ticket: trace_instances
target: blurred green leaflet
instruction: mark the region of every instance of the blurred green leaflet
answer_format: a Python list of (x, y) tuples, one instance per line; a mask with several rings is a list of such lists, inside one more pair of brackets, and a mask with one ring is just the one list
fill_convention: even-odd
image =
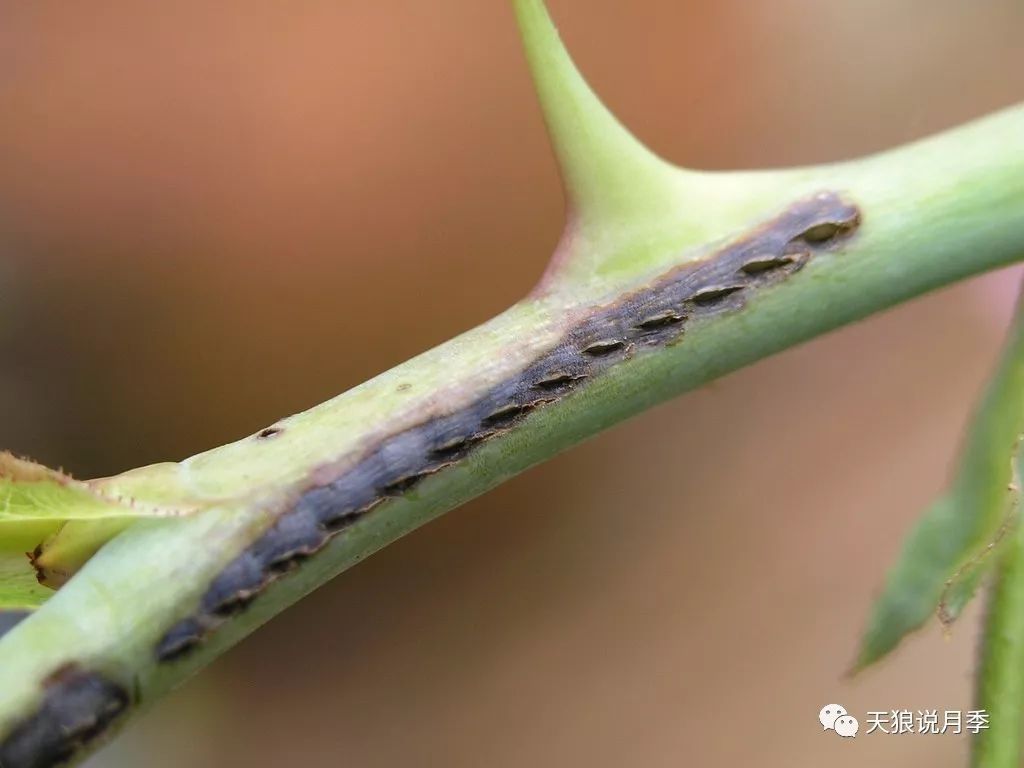
[(0, 522), (0, 610), (30, 610), (40, 606), (53, 591), (39, 584), (29, 555), (39, 544), (57, 532), (60, 527), (60, 522), (40, 520), (28, 521)]
[(103, 480), (78, 481), (59, 471), (1, 452), (0, 457), (0, 523), (12, 523), (44, 521), (89, 520), (132, 517), (173, 517), (191, 513), (197, 509), (195, 505), (166, 506), (150, 503), (140, 503), (135, 497), (113, 493), (109, 483)]
[[(69, 578), (104, 543), (139, 517), (170, 517), (188, 514), (200, 508), (195, 504), (181, 504), (174, 506), (140, 502), (134, 496), (116, 492), (117, 479), (86, 481), (78, 481), (63, 473), (3, 452), (0, 456), (0, 609), (31, 609), (41, 604), (53, 591), (47, 587), (57, 587)], [(159, 473), (162, 468), (156, 467), (151, 474)], [(136, 471), (135, 478), (144, 472)]]
[(890, 573), (883, 592), (875, 604), (855, 667), (860, 669), (873, 663), (895, 648), (905, 635), (921, 626), (936, 611), (945, 625), (956, 619), (973, 594), (978, 583), (997, 561), (992, 552), (1014, 537), (1005, 535), (1015, 521), (1019, 490), (1014, 482), (1013, 462), (1024, 426), (1024, 309), (1020, 305), (1002, 357), (969, 430), (956, 475), (949, 492), (930, 507), (908, 537), (897, 564)]
[(32, 610), (40, 606), (54, 591), (39, 584), (27, 558), (23, 554), (0, 552), (0, 611)]

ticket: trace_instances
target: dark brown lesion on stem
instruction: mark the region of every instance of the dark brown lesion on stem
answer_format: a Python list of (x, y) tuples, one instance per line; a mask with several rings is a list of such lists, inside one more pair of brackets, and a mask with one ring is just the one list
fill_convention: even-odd
[(42, 702), (32, 715), (15, 724), (0, 743), (0, 768), (54, 768), (70, 761), (75, 755), (101, 737), (111, 724), (127, 710), (131, 698), (123, 686), (100, 674), (69, 663), (59, 669), (44, 680)]
[(592, 307), (566, 333), (560, 342), (512, 377), (492, 387), (468, 405), (383, 438), (337, 476), (325, 480), (321, 471), (285, 505), (276, 521), (212, 580), (196, 611), (165, 630), (154, 651), (159, 662), (170, 662), (186, 656), (223, 622), (242, 610), (278, 577), (322, 549), (332, 539), (388, 499), (413, 491), (427, 477), (459, 462), (488, 440), (517, 426), (534, 411), (569, 396), (585, 382), (645, 350), (677, 344), (692, 320), (742, 310), (750, 296), (793, 275), (815, 257), (848, 240), (862, 221), (859, 209), (834, 192), (823, 192), (793, 204), (777, 215), (703, 258), (677, 267), (611, 303)]

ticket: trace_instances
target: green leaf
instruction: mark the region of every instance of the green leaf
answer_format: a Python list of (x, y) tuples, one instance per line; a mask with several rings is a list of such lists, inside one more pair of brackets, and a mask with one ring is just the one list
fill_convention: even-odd
[(61, 525), (59, 521), (40, 520), (36, 521), (7, 520), (0, 522), (0, 556), (13, 553), (20, 555), (33, 550), (43, 541), (57, 532)]
[(63, 473), (3, 452), (0, 456), (0, 522), (85, 520), (106, 518), (178, 516), (196, 511), (194, 506), (170, 507), (143, 503), (133, 497), (114, 495), (104, 490), (103, 481), (78, 481)]
[(1024, 308), (1020, 306), (1000, 363), (974, 419), (951, 491), (931, 507), (909, 536), (874, 608), (855, 665), (855, 671), (875, 662), (895, 648), (906, 635), (921, 626), (935, 611), (946, 625), (956, 618), (975, 592), (978, 583), (995, 562), (994, 552), (1012, 537), (1004, 536), (1014, 523), (1020, 493), (1015, 471), (1015, 461), (1024, 427)]
[(25, 554), (0, 553), (0, 611), (13, 610), (32, 610), (39, 607), (54, 591), (43, 586), (37, 581), (35, 571)]
[(0, 554), (5, 568), (0, 584), (0, 608), (16, 607), (30, 610), (40, 604), (45, 597), (71, 577), (104, 543), (140, 517), (163, 517), (187, 515), (202, 507), (196, 503), (158, 504), (141, 501), (134, 489), (161, 491), (168, 486), (168, 468), (163, 465), (137, 470), (118, 477), (89, 481), (78, 481), (63, 473), (3, 452), (0, 456)]

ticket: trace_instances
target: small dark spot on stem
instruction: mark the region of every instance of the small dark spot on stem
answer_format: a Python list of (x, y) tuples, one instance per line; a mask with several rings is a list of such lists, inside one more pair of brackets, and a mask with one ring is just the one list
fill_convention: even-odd
[[(421, 471), (400, 477), (386, 484), (380, 491), (386, 495), (397, 495), (407, 491), (429, 476), (434, 474), (441, 470), (451, 466), (451, 462), (446, 462), (429, 466)], [(378, 503), (382, 502), (384, 498), (377, 498), (366, 511), (367, 511)]]
[(252, 551), (253, 556), (268, 569), (279, 572), (288, 570), (301, 560), (315, 553), (327, 543), (327, 533), (310, 509), (299, 509), (284, 515), (253, 544)]
[(516, 403), (509, 403), (496, 409), (482, 419), (482, 423), (486, 425), (495, 425), (505, 423), (514, 419), (522, 414), (527, 410), (526, 406)]
[(389, 483), (381, 488), (381, 492), (386, 495), (400, 495), (410, 490), (424, 478), (429, 473), (417, 473), (401, 477)]
[(741, 271), (750, 275), (758, 274), (790, 265), (796, 260), (796, 256), (791, 254), (783, 254), (779, 255), (766, 253), (754, 257), (745, 262), (741, 267)]
[(432, 448), (431, 453), (432, 456), (443, 459), (457, 456), (474, 444), (477, 440), (473, 435), (466, 435), (453, 438)]
[(637, 328), (643, 330), (654, 330), (682, 322), (686, 317), (674, 310), (666, 310), (649, 316), (640, 320), (637, 324)]
[(583, 348), (582, 352), (588, 355), (597, 357), (610, 354), (622, 349), (625, 347), (625, 342), (620, 339), (608, 339), (594, 342)]
[(202, 643), (206, 629), (196, 618), (189, 617), (172, 626), (161, 639), (156, 648), (156, 656), (159, 662), (171, 662), (182, 658)]
[(586, 377), (585, 374), (574, 375), (564, 371), (560, 372), (556, 371), (548, 374), (543, 378), (537, 381), (533, 386), (541, 390), (550, 391), (573, 385), (576, 382)]
[(385, 497), (379, 497), (360, 508), (341, 514), (336, 515), (322, 523), (329, 534), (334, 535), (344, 530), (352, 525), (362, 517), (385, 501)]
[(803, 240), (809, 243), (819, 243), (829, 240), (846, 231), (852, 228), (853, 224), (845, 222), (824, 222), (811, 227), (803, 232), (800, 236)]
[(358, 471), (353, 471), (325, 485), (321, 485), (311, 488), (302, 494), (296, 505), (296, 510), (303, 509), (309, 512), (327, 532), (334, 533), (343, 529), (365, 512), (381, 501), (374, 485)]
[(0, 765), (4, 768), (54, 768), (65, 763), (88, 744), (103, 734), (109, 725), (129, 706), (129, 694), (125, 688), (96, 673), (85, 671), (74, 665), (66, 665), (49, 676), (44, 683), (45, 689), (42, 703), (35, 713), (16, 725), (0, 743)]
[(717, 302), (743, 289), (743, 285), (723, 285), (719, 286), (710, 286), (701, 289), (691, 296), (690, 300), (699, 305), (709, 305)]
[(277, 435), (283, 432), (283, 428), (277, 427), (269, 427), (260, 431), (257, 435), (257, 439), (268, 439)]
[(296, 568), (300, 563), (311, 555), (311, 552), (295, 552), (285, 557), (279, 557), (269, 565), (269, 571), (274, 574), (284, 574)]
[(255, 556), (250, 548), (231, 561), (213, 581), (202, 599), (203, 610), (216, 616), (228, 616), (242, 609), (262, 589), (266, 579), (263, 562)]
[(259, 584), (251, 588), (239, 589), (232, 593), (223, 597), (213, 609), (209, 610), (213, 615), (226, 618), (242, 611), (259, 595), (267, 580), (264, 574)]

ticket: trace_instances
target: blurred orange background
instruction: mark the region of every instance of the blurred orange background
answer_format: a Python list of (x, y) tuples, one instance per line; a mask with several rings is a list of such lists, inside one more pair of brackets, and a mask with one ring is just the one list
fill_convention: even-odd
[[(977, 607), (946, 642), (932, 626), (875, 671), (844, 680), (870, 603), (911, 522), (943, 486), (964, 422), (994, 361), (1014, 291), (1015, 276), (1004, 272), (974, 280), (785, 353), (644, 415), (468, 504), (348, 572), (267, 626), (143, 718), (89, 766), (619, 766), (964, 765), (966, 737), (877, 734), (844, 740), (819, 728), (817, 709), (836, 700), (857, 716), (880, 709), (968, 709)], [(87, 477), (190, 455), (319, 402), (494, 315), (531, 289), (559, 235), (563, 210), (558, 178), (519, 45), (510, 3), (466, 0), (346, 2), (2, 2), (0, 25), (0, 445)], [(1024, 6), (1016, 0), (707, 2), (551, 0), (551, 10), (584, 75), (625, 123), (659, 152), (682, 165), (724, 169), (813, 163), (854, 157), (941, 130), (1024, 98)]]

